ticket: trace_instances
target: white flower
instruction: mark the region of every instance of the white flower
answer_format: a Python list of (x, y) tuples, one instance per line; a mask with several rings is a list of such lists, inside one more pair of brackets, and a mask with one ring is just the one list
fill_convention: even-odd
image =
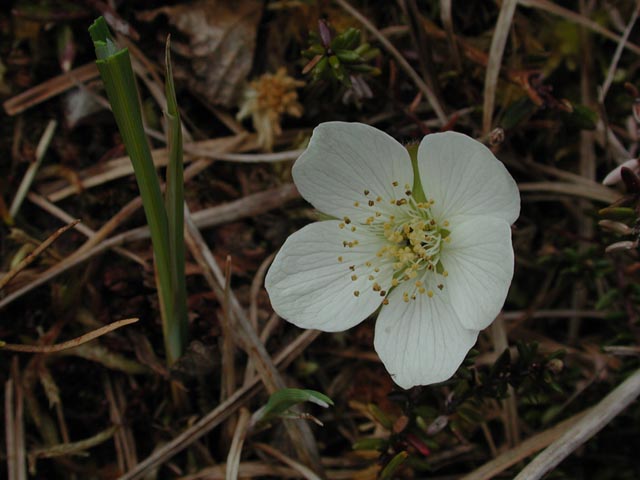
[(267, 275), (265, 283), (274, 309), (279, 315), (298, 326), (326, 331), (342, 331), (359, 323), (380, 308), (375, 329), (375, 349), (396, 383), (405, 388), (444, 381), (453, 375), (476, 340), (479, 332), (493, 321), (502, 307), (513, 275), (514, 263), (510, 226), (519, 216), (520, 200), (516, 184), (505, 168), (485, 146), (465, 135), (451, 132), (428, 135), (420, 143), (414, 168), (408, 150), (387, 134), (365, 124), (332, 122), (319, 125), (314, 131), (308, 147), (293, 166), (293, 178), (301, 195), (320, 211), (338, 219), (312, 223), (289, 237), (276, 257)]

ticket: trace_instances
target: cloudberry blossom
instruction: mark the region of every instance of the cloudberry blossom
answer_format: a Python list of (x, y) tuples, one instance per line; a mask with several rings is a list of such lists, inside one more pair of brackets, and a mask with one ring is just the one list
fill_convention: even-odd
[(270, 268), (265, 282), (274, 310), (296, 326), (332, 332), (345, 330), (361, 322), (379, 309), (375, 330), (374, 347), (395, 382), (404, 388), (444, 381), (453, 375), (476, 340), (479, 332), (492, 322), (502, 307), (513, 275), (514, 263), (510, 226), (519, 216), (520, 200), (516, 183), (504, 167), (484, 145), (463, 134), (450, 132), (427, 135), (420, 144), (413, 161), (407, 149), (387, 134), (367, 125), (355, 123), (332, 122), (319, 125), (314, 131), (308, 147), (295, 163), (292, 174), (300, 194), (317, 209), (335, 219), (309, 224), (288, 238)]

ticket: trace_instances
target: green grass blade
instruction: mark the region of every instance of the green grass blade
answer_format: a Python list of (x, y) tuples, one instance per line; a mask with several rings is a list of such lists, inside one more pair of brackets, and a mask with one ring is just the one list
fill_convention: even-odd
[(137, 89), (128, 50), (118, 49), (110, 37), (106, 22), (100, 16), (89, 29), (95, 48), (97, 58), (96, 62), (122, 138), (132, 162), (150, 230), (157, 271), (157, 281), (163, 325), (167, 361), (170, 365), (182, 354), (185, 342), (185, 327), (186, 317), (175, 317), (175, 313), (172, 277), (172, 267), (168, 220), (158, 178), (153, 163), (148, 142), (144, 131)]
[(165, 85), (167, 104), (166, 112), (169, 162), (166, 173), (166, 186), (165, 201), (169, 232), (169, 242), (172, 278), (172, 289), (174, 297), (174, 309), (173, 314), (176, 319), (180, 318), (184, 329), (182, 333), (186, 338), (187, 313), (186, 302), (184, 229), (184, 193), (182, 135), (181, 124), (173, 79), (170, 54), (170, 38), (167, 39), (165, 58), (166, 68)]

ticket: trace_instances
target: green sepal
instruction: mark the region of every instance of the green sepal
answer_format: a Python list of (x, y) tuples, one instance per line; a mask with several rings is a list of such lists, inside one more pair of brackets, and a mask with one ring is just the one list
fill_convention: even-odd
[(412, 194), (417, 203), (423, 202), (427, 202), (427, 199), (421, 183), (417, 157), (418, 149), (419, 145), (417, 144), (407, 145), (406, 148), (410, 157), (414, 176), (414, 180), (412, 190)]
[(356, 63), (363, 62), (363, 58), (358, 54), (352, 50), (335, 50), (335, 54), (341, 62), (348, 63)]

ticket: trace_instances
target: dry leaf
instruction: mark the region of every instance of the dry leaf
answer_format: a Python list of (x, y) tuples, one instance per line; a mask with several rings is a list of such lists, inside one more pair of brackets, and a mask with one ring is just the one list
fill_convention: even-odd
[(203, 96), (212, 103), (231, 107), (237, 104), (244, 83), (251, 69), (255, 47), (257, 30), (262, 11), (262, 3), (256, 0), (245, 0), (241, 2), (228, 2), (217, 0), (192, 2), (143, 12), (137, 17), (144, 21), (151, 21), (161, 14), (166, 15), (170, 23), (189, 38), (189, 46), (181, 45), (175, 40), (171, 41), (178, 55), (188, 56), (190, 65), (185, 69), (179, 63), (175, 73), (178, 78), (183, 77), (192, 89)]

